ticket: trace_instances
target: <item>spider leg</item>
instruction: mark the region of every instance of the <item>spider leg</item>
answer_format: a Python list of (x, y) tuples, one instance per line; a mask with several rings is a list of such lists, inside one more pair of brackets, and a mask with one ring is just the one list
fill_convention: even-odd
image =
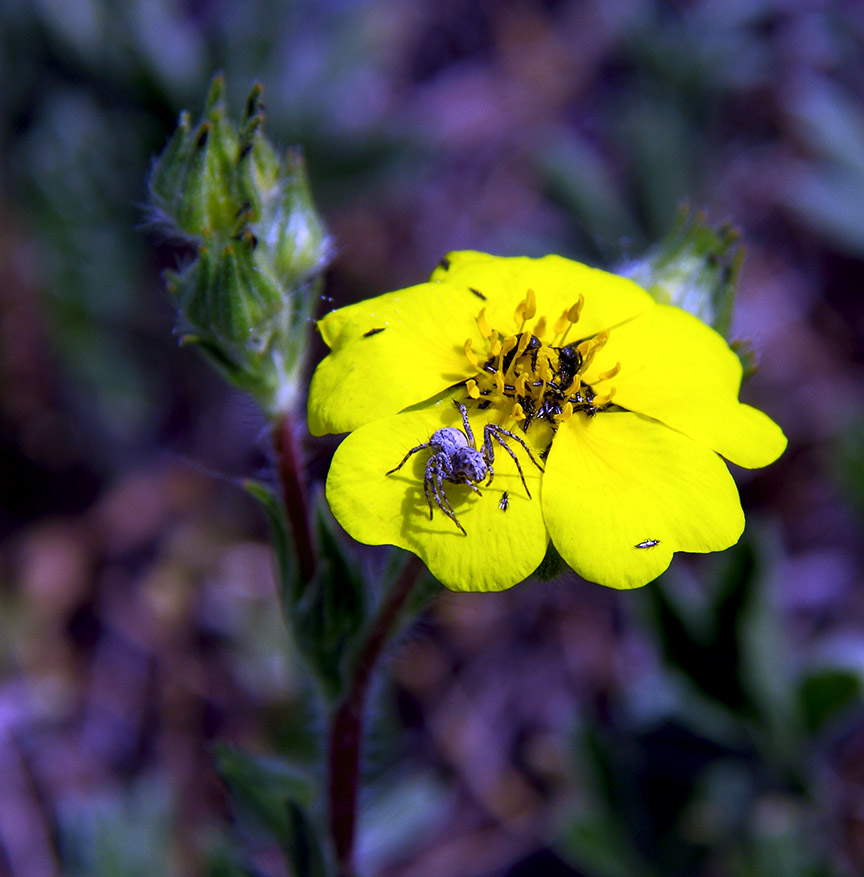
[(517, 435), (495, 424), (488, 424), (487, 427), (492, 432), (501, 440), (499, 436), (502, 434), (517, 441), (524, 449), (533, 463), (541, 472), (544, 471), (542, 466), (537, 462), (526, 443)]
[[(433, 510), (432, 499), (430, 495), (430, 484), (434, 492), (433, 472), (435, 471), (435, 467), (434, 458), (431, 458), (427, 463), (424, 480), (424, 491), (429, 509), (430, 517), (430, 521), (433, 516)], [(436, 497), (436, 502), (440, 505)]]
[[(529, 498), (531, 498), (530, 491), (525, 480), (522, 468), (515, 453), (498, 433), (493, 424), (488, 424), (484, 431), (486, 439), (489, 443), (490, 453), (492, 449), (491, 440), (490, 436), (494, 437), (497, 441), (506, 451), (511, 457), (516, 465), (522, 483)], [(491, 463), (488, 464), (491, 473), (492, 468)]]
[(467, 416), (467, 411), (464, 405), (455, 400), (454, 402), (460, 411), (462, 418), (464, 432), (468, 438), (471, 447), (476, 448), (475, 438)]
[(502, 436), (506, 436), (515, 440), (522, 446), (533, 463), (542, 471), (542, 467), (537, 462), (527, 445), (520, 438), (509, 431), (494, 424), (487, 424), (484, 430), (484, 452), (490, 458), (487, 462), (491, 472), (491, 463), (494, 458), (494, 450), (491, 442), (492, 437), (502, 446), (511, 457), (516, 465), (523, 485), (530, 499), (531, 495), (526, 483), (521, 465), (514, 451), (509, 446)]
[(403, 459), (397, 466), (385, 473), (387, 475), (394, 473), (402, 467), (413, 454), (430, 446), (430, 442), (426, 442), (413, 448), (407, 452)]
[(443, 484), (444, 474), (441, 468), (438, 466), (436, 481), (432, 486), (433, 493), (435, 497), (437, 505), (446, 516), (451, 519), (462, 532), (462, 534), (468, 536), (464, 528), (458, 520), (446, 494)]
[(494, 460), (494, 450), (490, 436), (494, 431), (491, 424), (487, 424), (484, 428), (483, 457), (487, 467), (489, 475), (486, 484), (491, 484), (494, 474), (494, 470), (493, 466)]

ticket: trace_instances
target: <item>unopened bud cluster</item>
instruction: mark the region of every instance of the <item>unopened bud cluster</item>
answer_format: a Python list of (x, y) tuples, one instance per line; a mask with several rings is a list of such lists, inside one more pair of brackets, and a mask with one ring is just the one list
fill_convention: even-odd
[(258, 84), (250, 93), (239, 128), (227, 118), (223, 79), (217, 76), (211, 85), (202, 119), (195, 125), (186, 111), (181, 115), (176, 132), (154, 166), (150, 182), (151, 197), (161, 223), (196, 249), (195, 257), (183, 270), (167, 273), (167, 283), (179, 312), (179, 330), (185, 343), (195, 343), (231, 382), (252, 394), (272, 416), (287, 412), (299, 397), (299, 381), (308, 342), (308, 327), (320, 276), (329, 259), (330, 241), (312, 202), (302, 156), (294, 150), (280, 158), (261, 132), (264, 117)]
[(619, 273), (629, 277), (649, 292), (660, 303), (674, 305), (693, 314), (724, 336), (728, 336), (743, 251), (737, 229), (727, 224), (715, 229), (709, 225), (702, 214), (693, 215), (684, 207), (669, 234), (657, 245), (640, 258), (620, 268)]

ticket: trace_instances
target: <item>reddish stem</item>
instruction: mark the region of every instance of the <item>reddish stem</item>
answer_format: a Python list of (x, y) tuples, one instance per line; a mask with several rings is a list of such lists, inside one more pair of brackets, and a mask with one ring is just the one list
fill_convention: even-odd
[(330, 825), (336, 851), (340, 877), (354, 877), (353, 851), (354, 847), (364, 713), (370, 680), (386, 643), (411, 592), (421, 567), (419, 561), (412, 557), (389, 593), (385, 597), (362, 651), (356, 663), (350, 689), (332, 716), (329, 743), (329, 781)]
[(282, 489), (285, 510), (292, 530), (301, 575), (305, 582), (310, 581), (315, 571), (316, 563), (316, 555), (309, 524), (300, 448), (296, 428), (290, 414), (286, 414), (274, 428), (273, 437), (277, 460), (278, 473)]

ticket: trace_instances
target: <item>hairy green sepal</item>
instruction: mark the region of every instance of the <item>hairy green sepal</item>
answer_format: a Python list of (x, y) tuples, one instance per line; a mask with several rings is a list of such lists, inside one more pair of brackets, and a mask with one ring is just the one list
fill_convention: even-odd
[(178, 311), (178, 331), (184, 344), (194, 344), (231, 383), (251, 393), (268, 413), (275, 416), (289, 411), (301, 396), (300, 377), (308, 345), (310, 319), (318, 291), (318, 282), (330, 255), (330, 241), (312, 202), (303, 157), (294, 149), (280, 157), (263, 134), (264, 117), (260, 84), (253, 87), (238, 126), (228, 119), (222, 76), (212, 82), (201, 119), (194, 125), (189, 112), (182, 112), (176, 131), (153, 168), (149, 187), (158, 222), (194, 250), (194, 256), (182, 269), (165, 273), (168, 288)]

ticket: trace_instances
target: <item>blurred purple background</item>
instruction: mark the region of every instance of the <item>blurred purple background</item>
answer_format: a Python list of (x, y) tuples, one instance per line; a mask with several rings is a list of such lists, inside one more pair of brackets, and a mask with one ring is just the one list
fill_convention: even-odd
[[(864, 395), (864, 10), (855, 2), (592, 0), (581, 2), (193, 2), (0, 3), (0, 608), (0, 874), (220, 874), (237, 835), (262, 874), (285, 874), (278, 851), (237, 820), (208, 754), (214, 740), (309, 760), (318, 731), (304, 722), (304, 685), (276, 608), (265, 522), (239, 480), (272, 477), (263, 419), (172, 337), (172, 311), (158, 274), (183, 255), (146, 226), (146, 177), (183, 107), (199, 112), (213, 70), (224, 70), (236, 113), (254, 79), (264, 82), (270, 139), (305, 148), (316, 198), (338, 246), (322, 309), (421, 281), (447, 250), (475, 248), (503, 255), (559, 253), (605, 267), (620, 266), (666, 234), (682, 201), (740, 227), (746, 248), (733, 336), (753, 342), (760, 367), (741, 394), (781, 423), (791, 443), (783, 459), (765, 471), (737, 472), (758, 571), (748, 585), (764, 613), (739, 612), (744, 666), (718, 666), (749, 691), (776, 696), (758, 716), (687, 688), (702, 672), (675, 663), (649, 593), (617, 593), (567, 577), (494, 595), (442, 595), (399, 646), (377, 700), (361, 853), (370, 873), (392, 875), (661, 874), (852, 874), (864, 872), (864, 715), (855, 683), (864, 671)], [(674, 827), (645, 825), (632, 794), (611, 808), (591, 770), (603, 762), (585, 753), (587, 727), (629, 763), (638, 743), (666, 783), (645, 811), (669, 813)], [(678, 558), (661, 588), (693, 618), (704, 612), (725, 559)], [(821, 668), (844, 671), (850, 697), (815, 701), (831, 714), (794, 737), (780, 701), (806, 696), (802, 680)], [(323, 479), (335, 440), (308, 441), (312, 479)], [(669, 804), (683, 771), (689, 792)]]

